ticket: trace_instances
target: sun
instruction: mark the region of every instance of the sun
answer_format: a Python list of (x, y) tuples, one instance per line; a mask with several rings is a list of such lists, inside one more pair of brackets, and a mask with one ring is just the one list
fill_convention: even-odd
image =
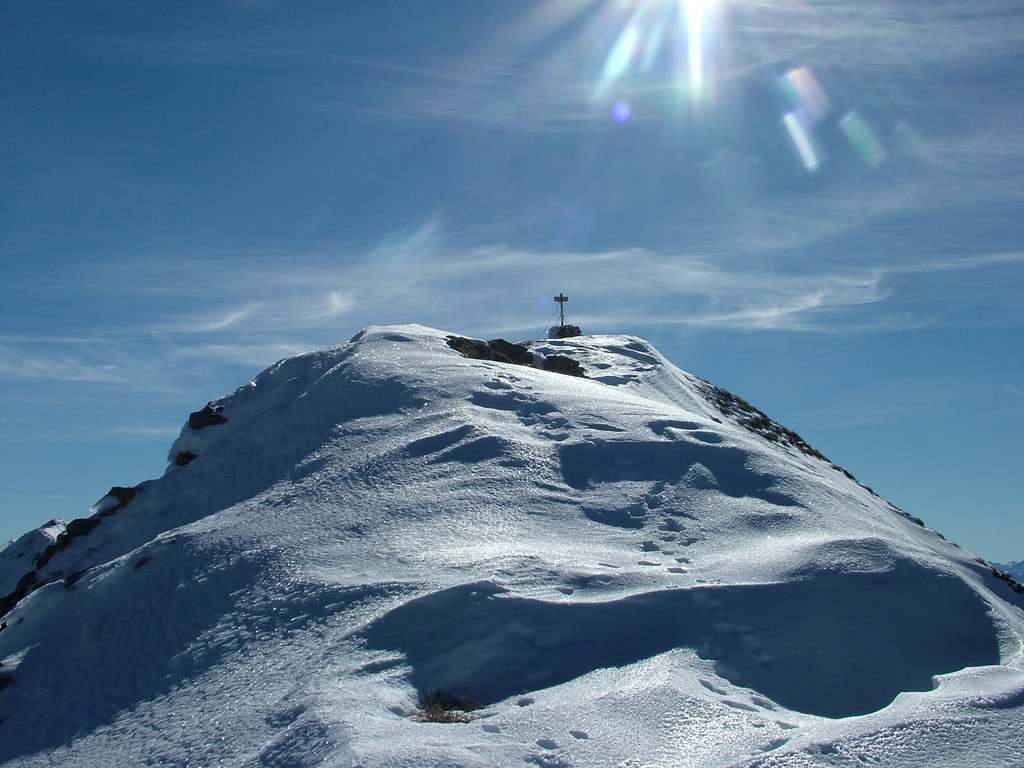
[[(499, 45), (490, 40), (475, 71), (494, 69), (501, 74), (481, 80), (492, 93), (495, 115), (549, 131), (575, 124), (598, 125), (605, 121), (657, 128), (659, 140), (684, 137), (689, 153), (705, 152), (700, 167), (707, 168), (724, 147), (745, 158), (779, 136), (789, 148), (793, 159), (806, 173), (817, 173), (850, 147), (868, 168), (881, 167), (891, 156), (884, 127), (878, 127), (876, 117), (855, 103), (842, 103), (849, 87), (838, 81), (842, 68), (823, 69), (825, 46), (816, 38), (816, 25), (825, 12), (806, 0), (537, 0), (530, 11), (501, 31)], [(904, 120), (888, 131), (891, 141), (921, 146), (913, 130)], [(504, 68), (491, 66), (498, 50), (510, 64)], [(835, 33), (825, 26), (824, 41)]]
[(653, 83), (668, 84), (684, 94), (687, 101), (697, 106), (704, 103), (712, 96), (713, 76), (712, 70), (718, 0), (609, 0), (608, 23), (617, 30), (603, 61), (595, 92), (596, 98), (608, 98), (618, 91)]

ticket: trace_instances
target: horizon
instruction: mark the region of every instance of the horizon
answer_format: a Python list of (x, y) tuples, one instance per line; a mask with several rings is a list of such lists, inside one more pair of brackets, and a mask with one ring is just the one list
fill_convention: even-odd
[(1003, 563), (1023, 559), (1024, 364), (1020, 361), (1024, 243), (1019, 217), (1024, 178), (1023, 98), (1024, 7), (1004, 0), (954, 12), (934, 3), (668, 0), (559, 0), (495, 3), (384, 0), (371, 8), (245, 0), (154, 6), (118, 3), (101, 7), (12, 0), (2, 13), (0, 248), (7, 265), (0, 330), (0, 541), (15, 538), (54, 517), (83, 518), (112, 485), (132, 486), (163, 474), (167, 452), (190, 412), (228, 393), (280, 358), (346, 341), (365, 326), (413, 322), (479, 338), (542, 339), (564, 292), (566, 320), (589, 334), (628, 334), (647, 339), (674, 364), (749, 401), (884, 497), (979, 557)]

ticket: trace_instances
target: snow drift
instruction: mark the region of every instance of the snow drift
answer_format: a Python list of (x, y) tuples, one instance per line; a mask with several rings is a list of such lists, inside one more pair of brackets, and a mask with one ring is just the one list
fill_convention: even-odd
[[(863, 487), (798, 437), (740, 399), (676, 368), (643, 340), (617, 335), (538, 342), (511, 362), (506, 348), (417, 326), (369, 328), (347, 344), (280, 362), (192, 417), (171, 449), (168, 474), (130, 489), (115, 488), (82, 521), (53, 521), (0, 553), (0, 597), (7, 596), (0, 642), (0, 761), (19, 766), (233, 765), (238, 766), (691, 766), (1008, 765), (1024, 760), (1021, 598), (1014, 584)], [(423, 722), (421, 706), (439, 690), (467, 710), (452, 723)]]

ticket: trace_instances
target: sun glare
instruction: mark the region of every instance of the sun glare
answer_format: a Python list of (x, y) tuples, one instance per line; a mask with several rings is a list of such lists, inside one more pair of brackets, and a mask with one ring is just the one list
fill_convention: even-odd
[[(551, 0), (542, 3), (509, 35), (520, 59), (537, 57), (537, 85), (529, 96), (537, 104), (536, 93), (555, 92), (547, 83), (572, 81), (572, 87), (556, 92), (567, 97), (558, 106), (546, 107), (555, 113), (566, 104), (582, 108), (572, 114), (627, 124), (670, 118), (710, 140), (709, 155), (735, 139), (740, 126), (757, 124), (760, 133), (781, 136), (793, 152), (792, 157), (807, 173), (815, 173), (851, 149), (863, 164), (874, 169), (891, 159), (896, 141), (920, 156), (925, 152), (912, 129), (903, 123), (891, 129), (859, 103), (842, 103), (850, 89), (835, 91), (835, 71), (825, 82), (801, 50), (777, 46), (772, 4), (722, 0)], [(788, 6), (805, 8), (804, 17), (812, 18), (815, 12), (805, 0), (784, 0)]]
[(621, 119), (622, 109), (619, 105), (628, 102), (629, 91), (669, 82), (678, 93), (673, 96), (695, 106), (701, 106), (711, 95), (711, 73), (715, 0), (611, 0), (613, 10), (608, 24), (617, 30), (606, 55), (595, 92), (597, 99), (616, 99), (616, 119)]

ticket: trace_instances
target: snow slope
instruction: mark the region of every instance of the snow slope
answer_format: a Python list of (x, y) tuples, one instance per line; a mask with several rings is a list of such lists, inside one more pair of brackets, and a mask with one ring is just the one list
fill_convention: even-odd
[[(588, 766), (1024, 766), (1024, 598), (993, 570), (873, 494), (789, 432), (738, 398), (676, 368), (643, 340), (624, 336), (582, 337), (533, 345), (536, 361), (565, 356), (583, 365), (588, 379), (463, 355), (448, 345), (450, 334), (417, 326), (368, 328), (349, 343), (280, 362), (206, 410), (224, 422), (181, 430), (166, 476), (104, 498), (86, 521), (54, 522), (0, 552), (0, 592), (12, 606), (0, 636), (0, 761), (6, 766)], [(435, 691), (450, 692), (481, 707), (453, 723), (422, 722), (420, 705)]]

